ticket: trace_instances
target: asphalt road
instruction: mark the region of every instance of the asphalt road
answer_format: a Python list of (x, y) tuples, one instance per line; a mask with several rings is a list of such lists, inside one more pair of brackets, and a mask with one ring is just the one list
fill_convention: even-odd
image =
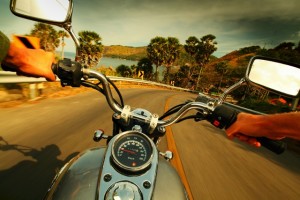
[[(76, 96), (45, 100), (35, 103), (28, 104), (13, 108), (1, 109), (0, 114), (0, 199), (41, 199), (46, 191), (55, 173), (65, 162), (78, 153), (88, 148), (103, 144), (105, 142), (96, 143), (92, 140), (94, 129), (101, 128), (109, 135), (112, 129), (111, 120), (112, 112), (106, 103), (104, 97), (95, 92), (86, 92)], [(204, 122), (185, 121), (172, 127), (176, 143), (193, 195), (194, 199), (300, 199), (300, 156), (289, 152), (278, 156), (262, 148), (256, 149), (237, 142), (228, 140), (221, 131)], [(149, 110), (154, 113), (162, 114), (167, 99), (171, 98), (171, 105), (196, 97), (191, 94), (164, 90), (144, 89), (123, 89), (122, 92), (126, 103), (134, 107), (141, 107)], [(160, 149), (166, 149), (164, 140)]]

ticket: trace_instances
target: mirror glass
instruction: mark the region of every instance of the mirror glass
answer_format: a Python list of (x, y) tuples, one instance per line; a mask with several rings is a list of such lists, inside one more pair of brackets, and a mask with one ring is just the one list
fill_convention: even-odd
[(291, 96), (296, 96), (299, 94), (300, 84), (300, 69), (295, 66), (275, 61), (268, 60), (259, 58), (253, 60), (252, 64), (248, 67), (248, 80), (272, 90)]
[(70, 2), (69, 0), (12, 0), (11, 7), (11, 8), (14, 13), (23, 15), (32, 18), (55, 22), (62, 22), (66, 21), (69, 12)]

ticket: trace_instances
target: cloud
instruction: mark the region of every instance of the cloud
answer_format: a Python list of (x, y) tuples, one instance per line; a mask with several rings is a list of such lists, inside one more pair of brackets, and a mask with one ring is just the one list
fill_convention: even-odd
[[(195, 36), (199, 38), (207, 34), (214, 34), (218, 43), (218, 52), (227, 52), (247, 46), (254, 45), (276, 45), (283, 41), (299, 42), (299, 27), (300, 19), (298, 10), (300, 6), (300, 0), (253, 0), (249, 1), (231, 0), (151, 0), (92, 0), (86, 1), (78, 0), (74, 0), (73, 26), (76, 33), (82, 30), (91, 30), (97, 32), (102, 37), (104, 45), (109, 45), (118, 44), (132, 46), (140, 46), (147, 45), (151, 39), (156, 36), (173, 36), (178, 38), (182, 44), (190, 36)], [(1, 4), (0, 8), (1, 14), (8, 18), (1, 18), (1, 27), (10, 33), (16, 31), (25, 32), (33, 27), (27, 22), (29, 21), (14, 17), (10, 14), (8, 9), (3, 13), (3, 9)], [(74, 46), (70, 40), (65, 48), (68, 50)], [(9, 0), (4, 0), (4, 4), (8, 4)]]

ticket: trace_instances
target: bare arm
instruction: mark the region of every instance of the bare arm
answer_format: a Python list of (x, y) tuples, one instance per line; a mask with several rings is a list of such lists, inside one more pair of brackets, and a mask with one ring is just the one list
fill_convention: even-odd
[(252, 145), (257, 146), (261, 146), (254, 137), (267, 137), (271, 139), (281, 139), (287, 137), (295, 139), (300, 140), (300, 113), (294, 112), (287, 113), (268, 115), (255, 115), (244, 113), (240, 113), (237, 117), (237, 121), (228, 128), (226, 132), (229, 138), (233, 138), (236, 137), (241, 140), (247, 142)]
[(53, 73), (51, 68), (52, 64), (54, 61), (54, 57), (53, 53), (47, 52), (43, 50), (39, 49), (34, 49), (20, 48), (11, 43), (8, 51), (6, 56), (2, 62), (2, 66), (4, 70), (12, 71), (16, 71), (18, 75), (23, 75), (33, 77), (44, 77), (49, 81), (53, 81), (56, 79), (54, 74)]

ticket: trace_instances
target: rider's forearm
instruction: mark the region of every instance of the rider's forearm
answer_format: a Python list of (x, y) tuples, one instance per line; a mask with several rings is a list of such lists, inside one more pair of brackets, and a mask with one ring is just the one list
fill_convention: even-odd
[[(237, 118), (240, 118), (246, 126), (242, 127), (241, 125), (241, 129), (240, 132), (247, 135), (258, 134), (262, 136), (269, 137), (277, 138), (286, 137), (292, 138), (300, 140), (300, 113), (287, 113), (267, 115), (251, 115), (242, 113), (240, 114), (242, 115)], [(260, 132), (255, 133), (253, 132), (258, 131)]]

